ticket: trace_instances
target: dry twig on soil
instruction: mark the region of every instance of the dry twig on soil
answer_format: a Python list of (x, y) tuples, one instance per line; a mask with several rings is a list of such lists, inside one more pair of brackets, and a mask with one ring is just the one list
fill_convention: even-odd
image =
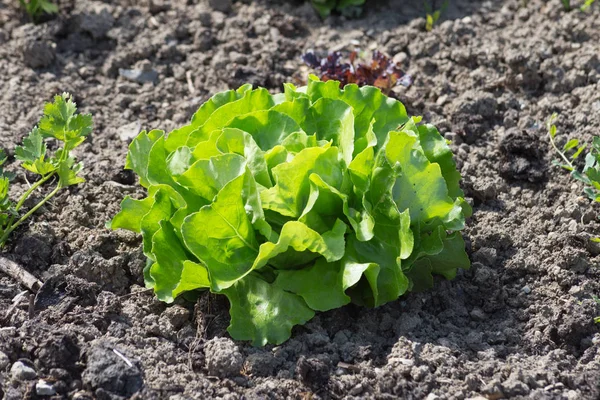
[(43, 284), (43, 283), (33, 275), (24, 269), (20, 265), (13, 261), (9, 259), (4, 257), (0, 257), (0, 271), (4, 273), (17, 281), (26, 287), (35, 294)]

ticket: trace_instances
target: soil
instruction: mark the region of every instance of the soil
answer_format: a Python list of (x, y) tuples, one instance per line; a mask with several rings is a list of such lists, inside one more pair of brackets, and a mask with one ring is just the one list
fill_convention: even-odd
[[(36, 25), (29, 23), (14, 1), (0, 1), (0, 142), (12, 155), (14, 147), (39, 119), (44, 102), (60, 91), (73, 92), (82, 111), (94, 114), (95, 133), (76, 154), (86, 164), (86, 183), (63, 192), (14, 234), (3, 255), (14, 260), (46, 283), (31, 307), (26, 295), (10, 310), (14, 298), (25, 288), (0, 273), (0, 397), (37, 399), (56, 392), (55, 398), (94, 399), (286, 398), (309, 399), (367, 398), (382, 399), (600, 399), (600, 328), (593, 321), (600, 309), (591, 296), (600, 295), (600, 245), (588, 239), (600, 236), (599, 207), (582, 196), (582, 187), (550, 162), (553, 158), (544, 123), (553, 112), (559, 113), (559, 132), (588, 142), (600, 129), (600, 7), (565, 13), (559, 0), (452, 1), (432, 32), (426, 32), (422, 1), (374, 1), (357, 20), (334, 16), (322, 22), (307, 3), (288, 1), (268, 1), (60, 0), (60, 15)], [(123, 171), (128, 142), (140, 129), (160, 128), (169, 130), (183, 124), (210, 94), (248, 82), (278, 92), (286, 81), (301, 83), (309, 71), (300, 61), (302, 51), (351, 50), (381, 50), (403, 62), (415, 83), (396, 92), (409, 111), (437, 125), (451, 142), (474, 213), (465, 232), (473, 267), (452, 281), (438, 279), (433, 290), (408, 295), (375, 310), (351, 306), (318, 315), (305, 326), (295, 328), (291, 339), (279, 347), (255, 348), (227, 337), (227, 301), (204, 293), (195, 304), (182, 299), (167, 308), (143, 288), (141, 239), (133, 234), (104, 228), (126, 194), (144, 195), (132, 175)], [(23, 175), (16, 176), (15, 193), (28, 183)], [(11, 157), (9, 169), (18, 166)]]

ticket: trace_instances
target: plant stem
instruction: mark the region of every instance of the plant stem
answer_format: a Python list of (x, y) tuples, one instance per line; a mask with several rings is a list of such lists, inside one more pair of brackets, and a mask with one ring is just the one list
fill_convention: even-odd
[(43, 177), (32, 185), (21, 197), (15, 207), (15, 210), (18, 211), (22, 207), (24, 203), (32, 192), (56, 174), (53, 172)]
[(2, 247), (8, 238), (11, 232), (15, 229), (28, 218), (34, 213), (58, 192), (62, 187), (61, 185), (57, 185), (57, 187), (51, 192), (34, 207), (21, 217), (18, 221), (11, 225), (5, 230), (4, 235), (0, 239), (0, 247)]
[[(32, 192), (36, 190), (40, 186), (53, 176), (54, 176), (54, 172), (42, 178), (33, 184), (21, 197), (15, 207), (15, 211), (18, 212)], [(15, 216), (12, 214), (6, 226), (10, 227), (14, 220)], [(0, 246), (1, 248), (4, 242), (0, 242)]]
[(564, 154), (563, 152), (559, 150), (559, 149), (556, 145), (554, 139), (550, 133), (549, 135), (551, 144), (555, 150), (567, 164), (570, 168), (574, 169), (574, 167), (573, 165)]

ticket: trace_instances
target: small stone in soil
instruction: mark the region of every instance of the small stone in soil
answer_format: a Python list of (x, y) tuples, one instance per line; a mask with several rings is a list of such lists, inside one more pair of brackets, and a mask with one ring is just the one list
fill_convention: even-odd
[(56, 391), (52, 385), (43, 380), (39, 380), (36, 384), (35, 388), (36, 390), (36, 394), (39, 396), (52, 396), (56, 394)]
[(17, 361), (12, 365), (11, 370), (11, 375), (14, 380), (19, 381), (33, 380), (38, 376), (35, 370), (21, 361)]
[(139, 120), (121, 126), (118, 130), (118, 135), (121, 140), (126, 142), (130, 141), (136, 137), (140, 132), (141, 128), (141, 124)]
[(145, 83), (150, 82), (156, 84), (158, 80), (158, 72), (154, 70), (146, 71), (138, 69), (119, 69), (119, 75), (127, 79), (140, 83)]

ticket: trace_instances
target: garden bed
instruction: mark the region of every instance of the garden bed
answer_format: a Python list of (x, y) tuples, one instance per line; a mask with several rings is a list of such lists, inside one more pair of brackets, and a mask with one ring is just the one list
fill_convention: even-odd
[[(600, 130), (600, 8), (565, 13), (560, 1), (452, 1), (439, 24), (427, 33), (421, 1), (374, 2), (358, 20), (331, 17), (323, 23), (309, 4), (290, 2), (219, 2), (218, 11), (203, 1), (92, 1), (60, 1), (61, 16), (36, 25), (29, 24), (16, 6), (0, 5), (0, 144), (13, 155), (15, 146), (39, 119), (44, 101), (65, 90), (73, 94), (81, 111), (94, 115), (94, 133), (75, 153), (86, 164), (86, 183), (61, 192), (12, 237), (4, 253), (47, 284), (31, 308), (26, 295), (12, 310), (13, 300), (25, 288), (0, 273), (0, 391), (8, 399), (34, 398), (41, 378), (60, 396), (75, 398), (302, 398), (454, 399), (477, 398), (595, 399), (600, 396), (600, 327), (593, 322), (600, 310), (592, 297), (600, 295), (600, 245), (588, 239), (600, 236), (599, 207), (590, 203), (566, 172), (553, 166), (545, 122), (553, 112), (559, 113), (558, 130), (587, 142)], [(250, 83), (278, 92), (287, 80), (301, 85), (310, 71), (299, 58), (307, 50), (355, 50), (380, 50), (402, 62), (415, 83), (393, 90), (410, 112), (434, 124), (451, 142), (466, 195), (475, 210), (464, 231), (472, 267), (452, 281), (436, 279), (434, 290), (410, 294), (374, 310), (351, 305), (318, 315), (305, 326), (294, 328), (292, 338), (280, 346), (257, 348), (229, 339), (227, 300), (203, 293), (196, 304), (180, 300), (168, 308), (143, 287), (142, 269), (145, 263), (139, 235), (105, 229), (125, 195), (144, 196), (132, 173), (123, 170), (128, 143), (141, 129), (180, 127), (212, 93)], [(14, 182), (16, 190), (28, 184), (21, 174)]]

